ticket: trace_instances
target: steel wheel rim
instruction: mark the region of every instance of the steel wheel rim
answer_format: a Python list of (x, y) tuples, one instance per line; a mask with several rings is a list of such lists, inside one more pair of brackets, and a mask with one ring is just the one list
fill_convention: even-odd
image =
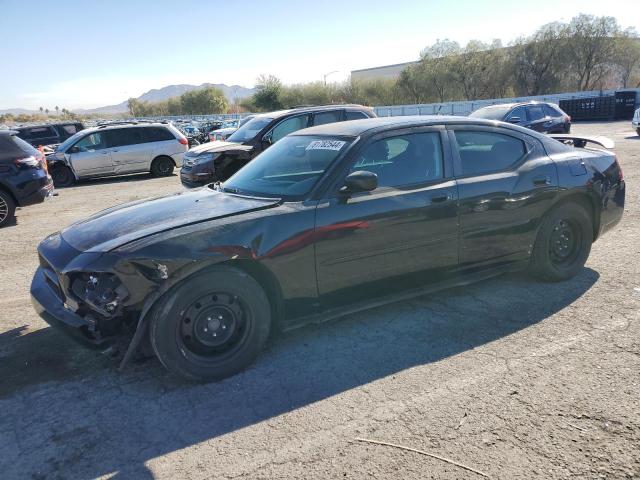
[(4, 222), (7, 219), (9, 211), (9, 207), (7, 203), (4, 198), (0, 195), (0, 223)]
[(574, 262), (578, 255), (582, 241), (582, 233), (578, 225), (573, 220), (564, 218), (558, 220), (554, 225), (549, 242), (549, 252), (551, 260), (554, 264), (562, 266), (568, 265)]
[(180, 313), (180, 317), (177, 326), (177, 341), (184, 356), (199, 363), (216, 363), (224, 360), (235, 354), (245, 344), (252, 326), (252, 318), (246, 305), (237, 295), (226, 292), (213, 292), (199, 297)]

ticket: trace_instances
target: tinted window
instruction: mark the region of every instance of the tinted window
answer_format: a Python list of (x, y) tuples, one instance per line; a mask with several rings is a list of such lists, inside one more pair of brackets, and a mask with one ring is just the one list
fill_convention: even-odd
[(491, 106), (482, 108), (473, 112), (468, 116), (476, 118), (481, 118), (493, 120), (502, 120), (511, 107), (508, 105), (501, 105), (499, 106)]
[(18, 149), (30, 156), (38, 155), (39, 152), (31, 145), (25, 141), (20, 138), (12, 135), (8, 137)]
[(271, 137), (273, 144), (279, 140), (289, 134), (299, 130), (308, 127), (309, 115), (299, 115), (297, 116), (291, 117), (281, 122), (273, 128)]
[(231, 142), (243, 143), (254, 138), (261, 130), (271, 123), (274, 118), (264, 117), (256, 117), (246, 123), (230, 136), (227, 140)]
[(124, 129), (119, 129), (109, 130), (104, 133), (107, 135), (109, 145), (113, 147), (131, 145), (143, 143), (141, 132), (141, 128), (128, 128)]
[(533, 121), (538, 120), (539, 120), (545, 117), (546, 115), (542, 107), (542, 106), (537, 105), (539, 106), (529, 106), (528, 109), (529, 120)]
[(93, 151), (102, 149), (107, 148), (104, 138), (103, 132), (95, 132), (84, 137), (77, 142), (74, 146), (78, 148), (82, 152)]
[(364, 112), (354, 111), (346, 111), (346, 120), (353, 120), (369, 118)]
[(546, 115), (546, 116), (553, 117), (558, 117), (562, 116), (561, 114), (552, 107), (548, 105), (544, 105), (543, 108)]
[(31, 128), (24, 131), (23, 138), (36, 139), (45, 138), (55, 136), (56, 134), (51, 127), (37, 127), (35, 128)]
[(160, 127), (147, 127), (142, 129), (143, 139), (146, 142), (151, 142), (171, 140), (175, 140), (174, 136), (168, 129)]
[(367, 147), (351, 167), (351, 171), (365, 170), (375, 173), (378, 177), (378, 185), (382, 187), (387, 186), (400, 186), (426, 182), (442, 178), (443, 174), (443, 160), (440, 134), (436, 132), (428, 132), (387, 138), (373, 142)]
[(342, 117), (342, 112), (338, 110), (339, 111), (334, 111), (318, 113), (314, 115), (313, 125), (320, 125), (337, 122), (341, 121)]
[(66, 125), (61, 125), (58, 127), (61, 131), (64, 138), (67, 138), (73, 135), (79, 131), (77, 125), (73, 124), (70, 124)]
[(520, 160), (526, 153), (525, 144), (520, 140), (510, 136), (492, 132), (472, 131), (456, 131), (455, 134), (462, 165), (462, 175), (480, 175), (504, 170), (510, 167)]
[(520, 122), (521, 121), (526, 121), (527, 119), (526, 109), (522, 106), (521, 106), (514, 108), (511, 113), (507, 116), (506, 121), (509, 121), (514, 119), (514, 117), (518, 117)]

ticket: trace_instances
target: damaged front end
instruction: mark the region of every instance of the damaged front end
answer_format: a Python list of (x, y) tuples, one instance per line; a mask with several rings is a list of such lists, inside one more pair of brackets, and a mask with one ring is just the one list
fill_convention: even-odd
[(145, 298), (150, 294), (167, 275), (167, 266), (152, 263), (136, 265), (116, 254), (83, 252), (74, 249), (58, 234), (54, 234), (41, 243), (38, 250), (40, 264), (32, 280), (31, 295), (33, 305), (37, 313), (49, 324), (64, 331), (82, 344), (94, 349), (109, 351), (118, 337), (132, 334), (136, 329)]

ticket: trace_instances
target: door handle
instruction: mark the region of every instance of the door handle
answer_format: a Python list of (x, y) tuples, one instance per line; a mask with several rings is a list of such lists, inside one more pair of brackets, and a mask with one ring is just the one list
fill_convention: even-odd
[(549, 176), (536, 176), (538, 177), (534, 177), (532, 181), (535, 186), (540, 186), (549, 185), (551, 184), (551, 180)]
[(434, 203), (441, 203), (451, 199), (451, 196), (448, 194), (444, 194), (446, 195), (436, 195), (431, 197), (431, 202)]

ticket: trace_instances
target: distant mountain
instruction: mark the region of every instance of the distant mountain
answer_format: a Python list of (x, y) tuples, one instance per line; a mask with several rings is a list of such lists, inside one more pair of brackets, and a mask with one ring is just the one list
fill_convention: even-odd
[(20, 108), (12, 108), (10, 109), (0, 110), (0, 114), (10, 114), (17, 115), (26, 114), (30, 115), (33, 114), (40, 113), (39, 110), (32, 110)]
[[(136, 98), (141, 101), (154, 102), (166, 101), (171, 98), (177, 97), (187, 92), (212, 87), (220, 89), (225, 95), (230, 102), (235, 98), (242, 99), (251, 96), (255, 91), (255, 89), (234, 85), (204, 83), (200, 85), (179, 84), (181, 85), (171, 85), (158, 89), (152, 89)], [(119, 104), (89, 109), (79, 109), (74, 111), (80, 113), (101, 113), (110, 114), (123, 113), (128, 111), (127, 100)]]

